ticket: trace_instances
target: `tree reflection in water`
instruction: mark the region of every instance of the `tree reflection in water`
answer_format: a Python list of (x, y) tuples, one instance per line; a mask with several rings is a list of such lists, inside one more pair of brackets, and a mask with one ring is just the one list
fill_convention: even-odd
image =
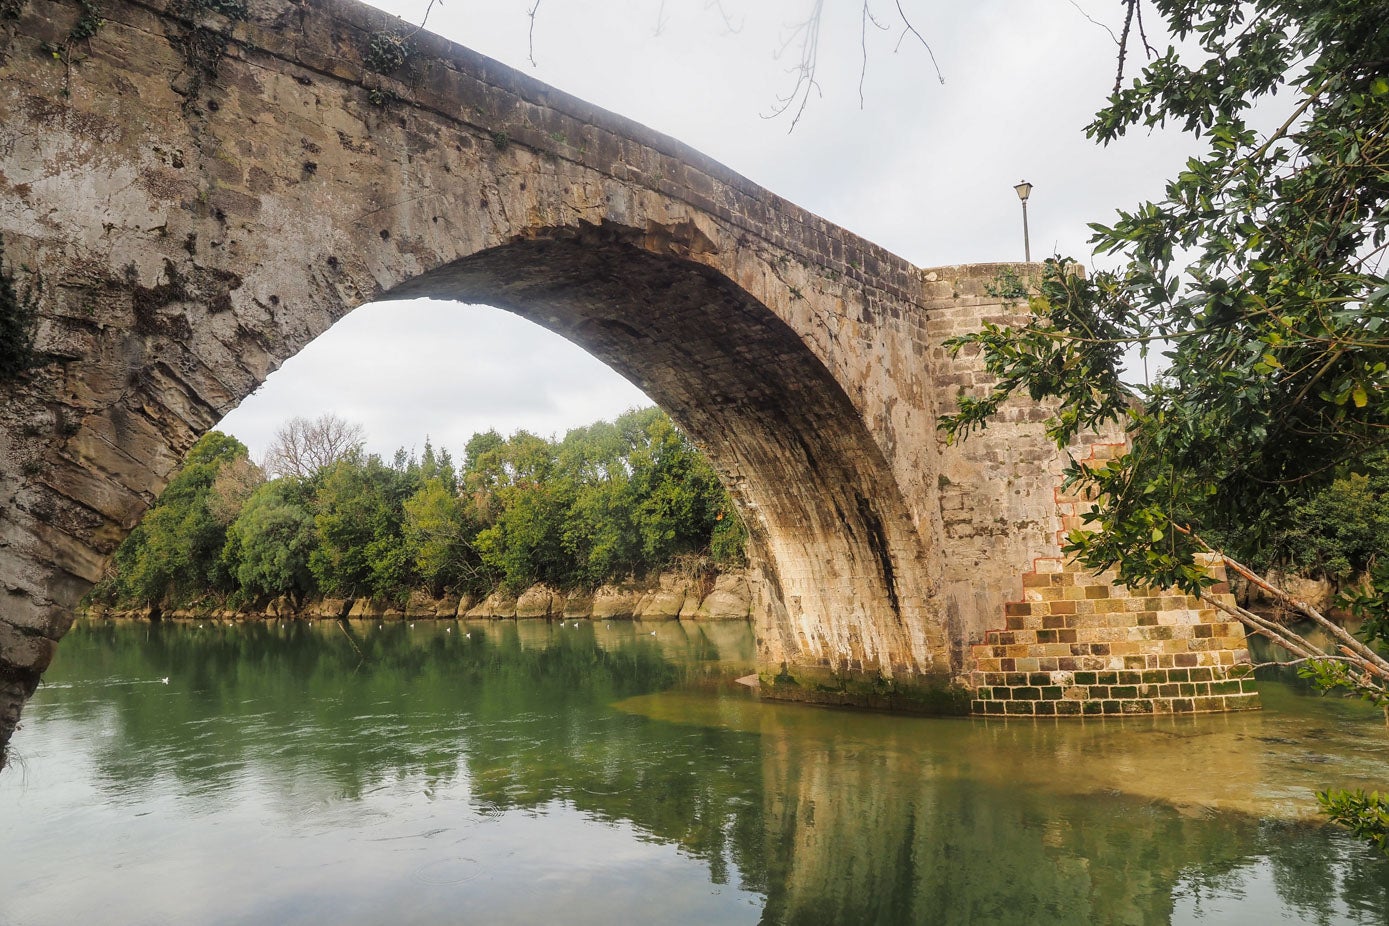
[[(101, 807), (148, 805), (152, 790), (190, 804), (181, 825), (197, 828), (222, 806), (273, 793), (257, 822), (267, 846), (215, 864), (270, 880), (303, 831), (358, 833), (403, 784), (426, 798), (420, 818), (460, 819), (443, 801), (463, 802), (475, 818), (521, 813), (546, 821), (560, 806), (701, 860), (708, 883), (759, 894), (765, 923), (1168, 923), (1215, 916), (1238, 897), (1242, 909), (1318, 922), (1379, 923), (1389, 908), (1389, 863), (1312, 821), (1283, 818), (1283, 790), (1301, 795), (1328, 773), (1307, 761), (1317, 716), (1273, 711), (1260, 718), (1037, 725), (894, 717), (759, 703), (728, 682), (752, 661), (752, 641), (745, 625), (504, 623), (320, 624), (81, 625), (69, 635), (48, 682), (33, 702), (17, 750), (81, 750)], [(40, 831), (20, 799), (41, 782), (0, 789), (0, 825), (13, 838)], [(482, 876), (447, 886), (461, 904), (486, 892)], [(423, 867), (448, 862), (411, 834)], [(41, 839), (50, 865), (63, 865), (63, 842)], [(682, 919), (676, 894), (668, 892), (669, 921)], [(1305, 784), (1287, 781), (1301, 761)], [(332, 919), (354, 922), (346, 904)]]

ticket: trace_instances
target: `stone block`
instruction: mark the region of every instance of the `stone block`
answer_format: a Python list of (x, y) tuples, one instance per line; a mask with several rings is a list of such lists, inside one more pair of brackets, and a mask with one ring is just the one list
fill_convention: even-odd
[(403, 610), (404, 616), (411, 618), (433, 618), (437, 615), (438, 603), (431, 595), (423, 591), (417, 590), (411, 593)]
[(629, 588), (625, 589), (617, 586), (605, 585), (595, 591), (592, 601), (591, 617), (596, 620), (615, 619), (629, 619), (633, 617), (641, 594), (637, 591)]
[(465, 617), (469, 619), (507, 619), (516, 617), (516, 605), (517, 599), (504, 590), (498, 590), (487, 597), (466, 612)]
[(48, 668), (56, 651), (56, 643), (44, 636), (25, 632), (16, 627), (4, 618), (0, 618), (0, 662), (14, 668), (38, 672), (42, 672)]
[(752, 592), (744, 575), (724, 573), (718, 576), (710, 593), (701, 603), (697, 617), (702, 619), (713, 620), (746, 620), (751, 614)]
[(544, 585), (536, 585), (527, 589), (516, 599), (514, 607), (514, 616), (519, 619), (548, 618), (552, 616), (558, 616), (563, 612), (562, 597), (554, 590)]

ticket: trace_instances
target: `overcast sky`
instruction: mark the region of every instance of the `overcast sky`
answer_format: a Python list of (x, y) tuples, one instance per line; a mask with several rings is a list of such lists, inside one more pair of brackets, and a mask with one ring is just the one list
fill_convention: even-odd
[[(902, 34), (894, 0), (875, 0), (874, 11), (887, 30), (870, 29), (867, 70), (859, 103), (860, 4), (852, 0), (828, 0), (821, 30), (818, 87), (793, 133), (788, 116), (765, 118), (791, 86), (797, 48), (776, 54), (815, 0), (551, 0), (540, 4), (534, 27), (534, 67), (528, 58), (529, 0), (446, 0), (432, 9), (426, 27), (589, 101), (673, 136), (792, 201), (924, 267), (1023, 258), (1020, 205), (1012, 186), (1023, 178), (1035, 185), (1029, 205), (1033, 259), (1057, 252), (1088, 261), (1088, 225), (1158, 193), (1184, 155), (1180, 139), (1142, 135), (1103, 150), (1083, 137), (1083, 127), (1113, 86), (1116, 44), (1110, 33), (1088, 20), (1112, 15), (1120, 5), (1099, 0), (902, 0), (902, 6), (933, 50), (944, 84), (920, 42)], [(369, 449), (388, 456), (401, 446), (419, 449), (426, 437), (457, 454), (474, 431), (528, 429), (547, 436), (648, 403), (640, 392), (578, 348), (531, 323), (488, 307), (418, 301), (363, 305), (287, 363), (220, 425), (247, 443), (257, 459), (283, 420), (330, 411), (366, 427)], [(384, 0), (376, 5), (415, 24), (425, 15), (427, 0)]]

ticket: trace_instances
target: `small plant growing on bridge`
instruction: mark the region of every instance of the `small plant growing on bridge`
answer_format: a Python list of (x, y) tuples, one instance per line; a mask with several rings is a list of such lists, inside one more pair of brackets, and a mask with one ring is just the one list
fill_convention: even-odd
[[(65, 84), (61, 94), (66, 97), (70, 91), (71, 67), (73, 62), (72, 51), (74, 44), (89, 40), (105, 25), (105, 20), (101, 17), (99, 9), (93, 0), (78, 0), (79, 15), (62, 43), (57, 45), (47, 42), (41, 42), (39, 46), (40, 50), (55, 60), (62, 62), (65, 68)], [(23, 0), (2, 0), (6, 5), (0, 8), (0, 19), (16, 19), (23, 5)]]
[(373, 106), (384, 107), (398, 99), (398, 97), (393, 91), (383, 88), (370, 88), (367, 93), (368, 100)]
[(368, 70), (385, 75), (390, 75), (402, 68), (410, 56), (411, 50), (405, 36), (390, 31), (382, 30), (372, 33), (364, 59), (364, 65)]
[[(185, 108), (197, 97), (206, 82), (217, 77), (221, 60), (225, 55), (229, 44), (231, 22), (247, 20), (249, 11), (246, 0), (176, 0), (168, 12), (186, 21), (183, 33), (175, 43), (192, 75), (185, 93), (187, 100)], [(209, 13), (223, 17), (230, 22), (216, 25), (204, 21)]]
[(1028, 285), (1017, 273), (1011, 269), (1006, 268), (999, 271), (991, 282), (985, 284), (985, 293), (996, 298), (1011, 300), (1028, 298), (1029, 294)]
[(190, 11), (200, 12), (204, 11), (218, 13), (232, 20), (247, 20), (249, 10), (247, 0), (190, 0), (186, 5)]
[(93, 0), (79, 0), (79, 7), (81, 11), (78, 19), (69, 32), (68, 39), (70, 43), (91, 38), (104, 26), (105, 20), (100, 16), (100, 12)]

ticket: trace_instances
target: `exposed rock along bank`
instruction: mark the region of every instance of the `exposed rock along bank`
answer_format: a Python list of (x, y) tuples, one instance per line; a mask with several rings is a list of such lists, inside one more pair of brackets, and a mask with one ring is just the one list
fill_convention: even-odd
[[(707, 578), (666, 573), (650, 580), (600, 586), (594, 590), (563, 591), (544, 585), (531, 586), (516, 597), (500, 590), (484, 598), (448, 596), (437, 599), (419, 591), (402, 607), (365, 598), (325, 598), (306, 602), (297, 607), (287, 598), (274, 599), (264, 609), (248, 612), (225, 609), (195, 609), (164, 611), (157, 617), (171, 619), (263, 620), (268, 618), (461, 619), (559, 618), (722, 621), (750, 620), (752, 595), (747, 575), (742, 571), (729, 571)], [(89, 618), (151, 618), (156, 616), (151, 610), (123, 611), (91, 608)]]

